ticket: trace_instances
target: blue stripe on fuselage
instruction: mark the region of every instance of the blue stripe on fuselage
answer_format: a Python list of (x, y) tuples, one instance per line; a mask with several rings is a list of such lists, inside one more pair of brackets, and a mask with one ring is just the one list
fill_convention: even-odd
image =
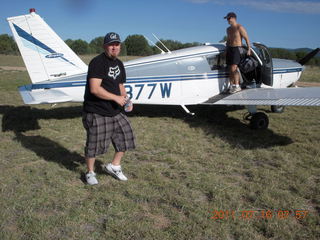
[[(185, 76), (178, 75), (174, 76), (158, 77), (154, 77), (136, 78), (138, 77), (131, 78), (127, 78), (126, 84), (144, 83), (168, 82), (186, 81), (197, 80), (215, 79), (222, 78), (226, 78), (229, 76), (226, 74), (201, 74), (197, 75), (183, 75)], [(80, 81), (65, 82), (45, 83), (33, 84), (31, 89), (42, 89), (70, 87), (75, 87), (84, 86), (86, 85), (86, 81), (82, 80)]]
[[(146, 83), (170, 82), (184, 81), (201, 80), (211, 79), (228, 78), (228, 73), (223, 72), (225, 73), (205, 74), (183, 75), (163, 76), (159, 76), (151, 77), (153, 76), (143, 77), (128, 77), (126, 82), (127, 84)], [(32, 84), (32, 89), (45, 89), (71, 87), (76, 87), (83, 86), (87, 85), (85, 80), (81, 80), (79, 81), (60, 82), (50, 83), (46, 83)], [(300, 72), (303, 68), (297, 68), (293, 69), (285, 69), (273, 70), (274, 75), (275, 74), (279, 74), (296, 72)]]
[(273, 70), (273, 74), (278, 74), (289, 73), (296, 72), (300, 72), (304, 69), (302, 68), (293, 68), (289, 69), (277, 69)]

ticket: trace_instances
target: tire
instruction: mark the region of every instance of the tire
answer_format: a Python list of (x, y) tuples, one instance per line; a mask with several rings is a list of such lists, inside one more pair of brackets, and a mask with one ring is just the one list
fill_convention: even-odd
[(269, 120), (267, 115), (266, 114), (262, 112), (258, 112), (258, 113), (253, 114), (250, 121), (250, 127), (253, 129), (267, 129), (269, 124)]

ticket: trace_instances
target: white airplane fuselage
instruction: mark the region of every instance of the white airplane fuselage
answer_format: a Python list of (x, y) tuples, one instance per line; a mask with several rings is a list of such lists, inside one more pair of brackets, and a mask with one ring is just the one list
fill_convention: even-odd
[[(129, 61), (124, 63), (126, 71), (127, 79), (125, 87), (130, 98), (136, 104), (153, 104), (176, 105), (188, 105), (199, 104), (216, 95), (226, 92), (229, 86), (228, 70), (225, 64), (225, 44), (213, 44), (188, 48), (167, 53), (144, 57)], [(64, 93), (73, 98), (69, 101), (76, 102), (83, 102), (84, 90), (86, 82), (86, 72), (74, 76), (57, 78), (54, 80), (29, 85), (33, 91), (48, 89), (54, 89)], [(273, 59), (273, 82), (270, 87), (262, 83), (259, 87), (285, 88), (295, 83), (300, 77), (304, 67), (295, 61), (279, 59)]]

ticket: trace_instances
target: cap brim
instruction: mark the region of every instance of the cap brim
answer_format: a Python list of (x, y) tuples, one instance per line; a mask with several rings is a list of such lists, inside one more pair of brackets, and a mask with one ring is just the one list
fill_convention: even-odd
[(108, 45), (107, 44), (118, 42), (116, 43), (120, 43), (122, 42), (117, 40), (114, 40), (110, 41), (108, 43), (104, 43), (104, 45)]

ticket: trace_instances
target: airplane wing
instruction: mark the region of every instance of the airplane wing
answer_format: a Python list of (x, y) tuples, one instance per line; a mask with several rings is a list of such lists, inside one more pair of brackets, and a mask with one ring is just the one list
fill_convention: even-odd
[(221, 94), (217, 96), (213, 97), (202, 103), (206, 105), (270, 105), (293, 106), (320, 106), (320, 87), (311, 87), (309, 88), (277, 88), (279, 89), (271, 88), (259, 88), (244, 90), (240, 92), (233, 94)]

